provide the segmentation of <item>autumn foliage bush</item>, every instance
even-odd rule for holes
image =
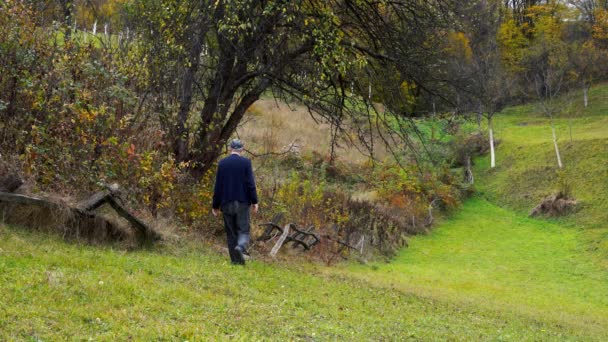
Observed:
[[[0,30],[0,151],[3,159],[18,157],[20,170],[34,185],[34,191],[54,192],[70,197],[81,197],[99,189],[102,183],[118,182],[124,188],[132,207],[139,211],[144,210],[155,216],[160,212],[177,216],[186,224],[196,227],[207,225],[211,192],[211,181],[209,175],[195,181],[184,172],[188,165],[175,163],[165,142],[167,133],[160,123],[160,119],[152,109],[143,105],[141,90],[148,81],[142,63],[146,62],[139,52],[137,46],[117,46],[109,41],[99,45],[91,38],[87,43],[75,36],[70,40],[65,40],[55,32],[36,25],[38,14],[21,1],[11,1],[0,4]]]
[[[192,177],[188,171],[192,165],[175,162],[170,146],[173,128],[166,123],[167,116],[176,115],[178,103],[148,100],[160,96],[168,89],[158,90],[146,71],[147,60],[136,44],[116,44],[111,38],[91,38],[86,42],[77,33],[67,40],[55,30],[37,26],[38,14],[21,1],[6,1],[0,6],[0,49],[0,153],[3,159],[15,161],[23,174],[32,183],[32,192],[54,192],[69,198],[79,199],[101,188],[102,183],[119,183],[124,189],[131,208],[152,218],[163,216],[175,218],[178,226],[205,232],[214,232],[215,227],[222,227],[209,215],[215,167],[201,177]],[[406,235],[425,231],[429,221],[429,207],[453,208],[458,202],[456,181],[449,171],[441,168],[407,166],[403,167],[391,162],[365,165],[356,170],[350,166],[317,154],[307,159],[296,154],[289,154],[277,162],[276,167],[293,171],[276,179],[268,178],[271,171],[261,168],[258,174],[262,211],[257,221],[267,219],[278,213],[302,227],[315,226],[319,232],[352,244],[366,238],[367,243],[383,251],[393,251],[404,244]],[[351,187],[356,185],[378,193],[376,201],[355,201],[351,199]],[[278,147],[272,144],[273,135],[264,136],[266,152]],[[330,250],[331,243],[325,240],[325,251]]]
[[[406,245],[409,236],[426,232],[430,229],[434,215],[439,215],[439,210],[449,210],[454,208],[460,203],[462,195],[457,178],[447,168],[437,171],[423,170],[413,166],[405,168],[388,161],[374,165],[370,164],[359,167],[359,180],[356,185],[360,191],[373,191],[376,195],[371,199],[355,199],[348,184],[332,176],[332,168],[318,167],[316,157],[309,161],[303,160],[304,166],[299,170],[292,170],[289,175],[277,181],[264,178],[259,187],[265,200],[259,221],[269,221],[278,214],[282,214],[282,225],[291,222],[302,228],[313,226],[319,235],[330,237],[322,240],[322,244],[311,253],[326,262],[335,261],[336,255],[347,254],[354,251],[334,241],[339,240],[353,247],[363,248],[364,254],[380,252],[386,255],[391,255],[400,248]]]

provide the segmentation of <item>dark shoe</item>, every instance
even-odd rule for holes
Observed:
[[[236,246],[234,249],[236,256],[235,254],[236,259],[236,263],[241,265],[245,265],[245,253],[242,247],[240,246]]]

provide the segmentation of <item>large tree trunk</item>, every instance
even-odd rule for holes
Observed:
[[[200,56],[202,51],[204,39],[206,32],[206,24],[202,13],[199,13],[199,17],[193,30],[192,35],[192,43],[189,55],[189,65],[186,69],[182,80],[180,104],[175,131],[174,153],[177,161],[180,162],[186,161],[188,157],[189,134],[186,125],[191,107],[192,101],[195,78],[199,68],[200,62]]]
[[[193,171],[194,176],[201,177],[210,169],[213,164],[222,153],[222,148],[230,137],[235,131],[239,123],[245,114],[247,110],[254,102],[258,100],[263,91],[266,90],[270,83],[268,80],[262,80],[254,89],[247,93],[235,107],[227,121],[221,126],[222,121],[212,120],[211,127],[207,127],[204,131],[205,135],[200,136],[201,141],[208,141],[207,145],[201,145],[202,151],[194,158],[195,164]],[[221,116],[224,118],[228,115],[226,109]]]
[[[261,95],[270,86],[270,80],[259,76],[260,72],[249,72],[247,64],[253,57],[254,46],[245,44],[243,51],[235,51],[233,43],[226,39],[220,39],[220,49],[219,62],[204,105],[200,113],[201,125],[195,143],[196,153],[190,157],[194,163],[192,171],[195,177],[201,177],[208,171],[220,155],[227,141],[234,132],[247,110]],[[235,104],[235,97],[239,99]]]
[[[551,121],[551,125],[553,140],[555,151],[558,163],[558,167],[561,168],[563,167],[560,153],[557,141],[556,132],[554,124],[552,118]]]
[[[489,139],[491,155],[491,168],[495,168],[496,164],[495,155],[495,150],[494,143],[493,130],[492,115],[488,115],[488,119]]]

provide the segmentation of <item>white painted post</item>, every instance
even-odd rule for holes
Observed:
[[[563,167],[562,163],[559,149],[557,141],[556,133],[555,128],[553,124],[551,124],[552,133],[553,137],[554,146],[557,158],[558,163],[558,167],[561,168]]]

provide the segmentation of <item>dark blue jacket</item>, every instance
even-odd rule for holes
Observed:
[[[218,165],[213,198],[213,209],[219,209],[221,205],[231,201],[237,201],[248,204],[257,204],[258,202],[256,187],[251,162],[249,159],[232,153],[231,155],[221,160]]]

